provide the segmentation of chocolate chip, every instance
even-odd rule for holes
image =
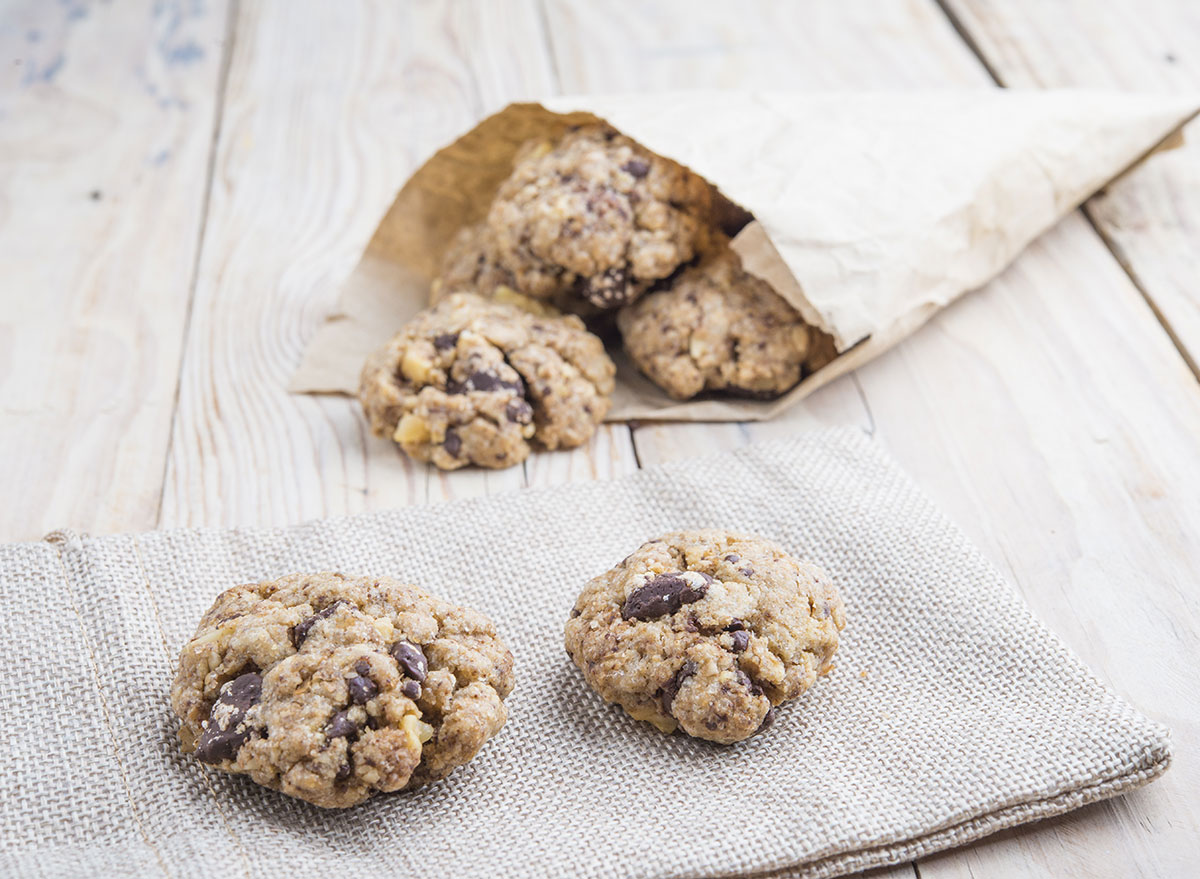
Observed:
[[[698,572],[666,572],[656,576],[628,596],[622,607],[622,619],[650,620],[677,612],[681,606],[698,601],[706,594],[708,586],[712,581],[712,577]]]
[[[672,704],[683,682],[697,672],[699,666],[694,662],[688,659],[675,674],[662,688],[660,694],[660,703],[664,712],[670,715]]]
[[[252,730],[241,726],[248,710],[261,699],[262,679],[258,673],[247,672],[224,685],[210,713],[210,718],[197,743],[196,756],[203,762],[212,764],[234,759],[237,752],[249,737]]]
[[[355,662],[354,670],[357,674],[363,676],[369,676],[371,669],[370,661],[365,658],[362,658]]]
[[[742,671],[738,670],[738,679],[740,683],[748,688],[749,692],[752,696],[762,695],[764,691],[762,687]]]
[[[502,380],[494,371],[477,371],[470,374],[464,382],[450,380],[447,384],[447,393],[454,394],[459,394],[471,391],[483,391],[510,390],[519,395],[523,395],[525,391],[524,384],[519,377],[511,382]]]
[[[457,333],[447,333],[438,335],[434,337],[433,342],[435,349],[440,350],[444,350],[455,347],[459,337]]]
[[[622,165],[620,168],[639,180],[649,174],[650,166],[649,162],[641,158],[634,157]]]
[[[625,269],[613,267],[600,274],[587,278],[581,278],[577,286],[577,293],[599,308],[612,308],[623,304],[630,299],[633,291]]]
[[[307,637],[311,629],[316,623],[329,617],[340,607],[348,603],[343,600],[338,600],[289,629],[289,636],[295,648],[298,649]]]
[[[391,654],[406,675],[418,682],[422,682],[426,679],[428,668],[427,659],[419,647],[407,641],[398,641],[390,650]]]
[[[449,454],[454,457],[458,457],[462,444],[461,438],[454,429],[450,428],[445,431],[445,437],[442,445]]]
[[[743,630],[747,627],[742,619],[735,618],[725,627],[725,631],[734,632]]]
[[[749,577],[753,576],[754,570],[751,565],[748,564],[738,569],[740,573],[744,576]]]
[[[328,739],[345,738],[355,737],[359,731],[359,726],[349,717],[348,711],[342,710],[333,715],[325,728],[325,733]]]
[[[531,422],[533,415],[533,411],[529,403],[522,399],[517,399],[509,402],[505,409],[505,415],[508,420],[515,423],[526,424]]]
[[[364,704],[374,698],[378,693],[378,686],[368,677],[360,675],[347,680],[347,688],[351,701],[357,704]]]
[[[740,556],[735,553],[730,553],[724,557],[724,560],[731,563],[736,563],[740,560]]]
[[[774,723],[776,715],[776,710],[773,705],[767,712],[757,730],[751,735],[758,735],[768,730]]]
[[[409,699],[414,700],[420,698],[422,691],[421,684],[414,680],[407,680],[401,688],[401,692]]]
[[[349,779],[352,773],[352,767],[350,762],[344,762],[339,768],[335,776],[335,782],[344,782]]]
[[[733,652],[738,653],[744,652],[749,647],[750,636],[748,632],[743,630],[739,630],[732,633],[732,638],[733,642],[732,647]]]
[[[581,615],[581,611],[577,608],[573,607],[570,613],[570,618],[576,618]]]

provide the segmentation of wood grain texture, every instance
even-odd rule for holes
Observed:
[[[242,5],[227,91],[225,121],[217,148],[210,221],[201,260],[164,497],[161,524],[278,524],[331,514],[513,490],[525,485],[524,471],[440,473],[404,458],[393,445],[371,436],[354,400],[287,395],[283,388],[306,340],[334,304],[337,281],[350,270],[402,180],[431,152],[463,131],[479,116],[509,101],[553,89],[536,9],[530,4],[380,3],[264,2]]]
[[[1182,758],[1170,774],[1147,790],[918,864],[921,876],[1066,876],[1178,875],[1200,836],[1193,756],[1200,745],[1193,657],[1200,639],[1200,603],[1188,587],[1190,572],[1200,568],[1200,474],[1195,439],[1200,436],[1200,392],[1143,298],[1084,219],[1077,214],[1034,245],[1002,278],[947,310],[898,349],[810,398],[788,416],[763,425],[656,425],[637,428],[634,438],[642,464],[669,460],[825,422],[859,424],[877,435],[1018,586],[1044,620],[1125,696],[1173,728]],[[658,5],[640,18],[635,4],[598,6],[548,0],[556,56],[568,90],[708,86],[880,87],[979,86],[990,78],[933,4],[830,4],[815,22],[801,5],[744,8],[736,20],[708,7]],[[856,59],[852,72],[839,84],[837,71],[845,57]],[[1181,286],[1195,276],[1171,274]]]
[[[1017,87],[1098,87],[1200,95],[1200,3],[1171,0],[1111,0],[1098,4],[1083,0],[1049,3],[1034,0],[994,3],[981,0],[946,0],[946,6],[1002,83]],[[1110,186],[1105,193],[1090,200],[1085,209],[1118,258],[1159,313],[1196,375],[1200,378],[1200,192],[1200,123],[1197,119],[1184,130],[1189,142],[1181,149],[1160,156]]]
[[[226,3],[217,1],[202,8],[190,4],[132,0],[119,6],[28,2],[5,5],[0,32],[0,275],[5,280],[0,305],[0,482],[9,501],[0,510],[0,539],[36,539],[59,526],[98,532],[155,525],[196,249],[199,237],[226,27]]]

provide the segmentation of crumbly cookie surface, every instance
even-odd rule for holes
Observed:
[[[648,721],[665,733],[681,730],[692,736],[726,744],[743,740],[771,725],[777,705],[798,697],[831,668],[845,616],[842,600],[827,575],[814,565],[799,562],[768,540],[718,530],[671,533],[643,545],[613,569],[589,581],[578,598],[565,627],[565,647],[589,684],[607,701],[618,703],[635,719]]]
[[[442,259],[441,274],[433,282],[430,299],[434,304],[449,294],[460,291],[475,292],[487,297],[502,289],[517,290],[517,282],[513,273],[498,265],[488,226],[484,221],[463,227],[455,236]]]
[[[694,256],[706,233],[712,200],[710,186],[683,167],[653,155],[622,135],[602,126],[589,126],[566,133],[558,142],[531,142],[517,156],[512,174],[500,187],[486,219],[486,255],[478,264],[489,272],[502,271],[518,291],[537,298],[560,303],[577,300],[600,310],[615,308],[632,300]]]
[[[376,793],[415,787],[440,779],[471,759],[507,720],[503,700],[513,688],[513,659],[487,616],[433,597],[417,587],[389,580],[320,573],[291,575],[275,581],[238,586],[221,593],[183,649],[171,695],[172,707],[183,722],[179,732],[183,751],[225,771],[249,775],[255,782],[324,807],[352,807]]]
[[[608,411],[616,370],[599,339],[587,331],[578,317],[536,314],[512,304],[467,293],[452,293],[413,319],[383,347],[369,356],[361,377],[359,396],[374,433],[395,440],[408,455],[447,470],[471,464],[494,468],[512,466],[526,459],[534,442],[547,449],[572,448],[587,441]]]
[[[654,291],[621,310],[617,320],[626,350],[636,367],[675,399],[687,399],[707,390],[767,399],[783,393],[801,381],[811,349],[811,331],[798,313],[764,281],[742,270],[737,254],[725,247],[700,264],[684,270],[666,289]]]

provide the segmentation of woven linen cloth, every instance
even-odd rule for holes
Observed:
[[[913,858],[1132,789],[1164,772],[1171,758],[1167,732],[1108,691],[1031,613],[1016,592],[869,440],[856,431],[829,431],[640,472],[626,478],[260,530],[182,530],[93,538],[58,531],[42,543],[0,547],[5,612],[0,640],[5,735],[0,754],[0,873],[7,876],[266,877],[322,876],[587,877],[831,876]],[[517,680],[507,725],[475,760],[445,781],[415,792],[381,796],[351,810],[325,811],[206,767],[179,753],[168,698],[177,653],[214,597],[230,585],[318,569],[394,576],[489,613],[515,655]],[[770,732],[729,748],[656,732],[590,692],[563,650],[562,626],[581,586],[651,537],[672,529],[720,527],[761,534],[826,568],[842,591],[848,620],[834,672],[780,712]]]

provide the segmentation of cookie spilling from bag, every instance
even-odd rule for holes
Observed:
[[[384,347],[368,358],[358,393],[375,433],[398,443],[408,455],[448,470],[463,466],[508,467],[523,461],[532,447],[568,449],[586,442],[609,409],[614,370],[600,340],[583,321],[601,333],[615,318],[627,351],[637,368],[676,400],[707,394],[768,399],[783,394],[836,355],[827,337],[805,323],[797,311],[764,282],[744,271],[722,228],[720,202],[711,186],[686,168],[654,154],[604,125],[589,125],[568,131],[555,141],[533,140],[519,150],[510,176],[501,183],[483,219],[460,229],[443,254],[441,274],[431,284],[431,308],[419,313]],[[485,377],[483,385],[467,380],[474,373]]]
[[[472,293],[454,293],[418,315],[366,362],[361,378],[360,399],[375,434],[393,439],[410,457],[450,470],[471,464],[492,468],[511,467],[527,458],[533,444],[549,449],[577,447],[589,439],[608,410],[616,371],[599,338],[587,331],[581,319],[542,307],[532,309],[496,299],[485,299]]]
[[[771,727],[778,705],[797,698],[830,670],[846,617],[839,593],[826,574],[814,565],[799,562],[767,539],[715,530],[670,533],[644,544],[614,568],[588,582],[577,599],[565,627],[565,648],[590,686],[606,700],[621,705],[630,716],[650,723],[666,734],[680,729],[688,735],[724,744],[738,743]]]
[[[179,732],[183,751],[222,770],[250,776],[255,782],[325,808],[354,806],[375,794],[413,788],[442,778],[474,757],[486,741],[500,731],[507,718],[504,700],[513,688],[513,658],[486,615],[433,597],[417,587],[390,580],[317,573],[234,587],[219,596],[182,652],[171,696],[172,707],[183,723]]]

